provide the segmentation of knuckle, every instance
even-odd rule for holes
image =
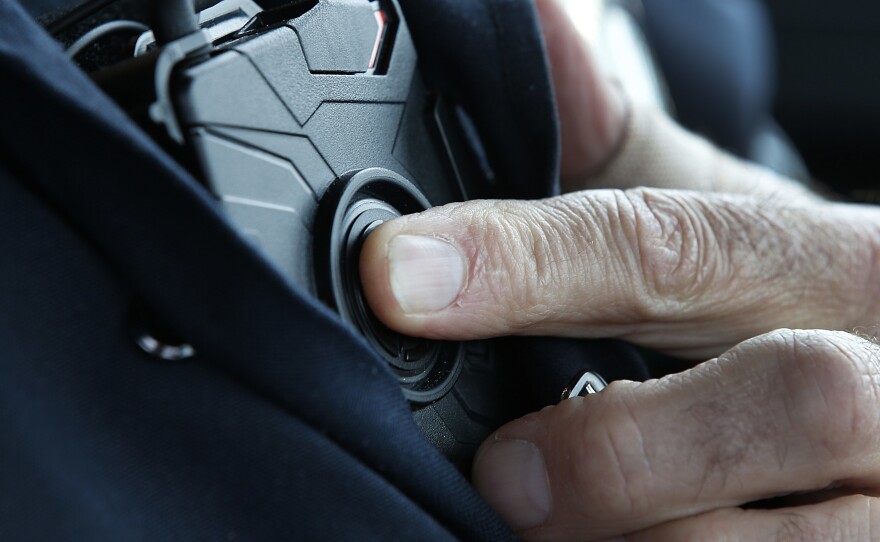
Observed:
[[[876,315],[876,301],[880,296],[880,239],[880,228],[873,228],[867,227],[862,231],[855,232],[851,235],[855,237],[854,241],[847,244],[847,250],[842,252],[838,257],[848,260],[843,262],[847,269],[851,270],[852,279],[849,283],[849,291],[841,292],[840,299],[855,300],[851,303],[852,321],[859,322],[871,321]]]
[[[466,223],[470,226],[466,237],[472,241],[469,248],[471,264],[470,276],[479,283],[472,291],[479,292],[481,305],[498,312],[497,316],[512,327],[533,320],[541,300],[539,286],[545,278],[538,276],[538,270],[546,274],[543,252],[551,244],[542,238],[543,234],[535,225],[527,204],[504,201],[491,202],[477,202],[469,208]]]
[[[648,513],[653,507],[649,499],[652,477],[650,461],[643,446],[643,430],[626,401],[630,395],[627,387],[612,383],[597,399],[601,400],[589,406],[590,410],[581,420],[581,424],[568,446],[576,451],[572,456],[580,458],[571,465],[572,486],[581,488],[577,499],[585,504],[584,508],[599,517],[628,518]]]
[[[573,208],[578,204],[564,197],[548,202],[496,202],[485,222],[485,265],[483,271],[493,274],[493,295],[499,307],[515,315],[514,327],[530,327],[547,320],[578,296],[568,295],[588,277],[586,247],[589,242],[587,229],[582,227],[587,211]]]
[[[682,305],[712,293],[711,286],[725,269],[729,259],[721,231],[724,225],[715,213],[706,213],[693,198],[683,197],[679,194],[647,189],[636,189],[622,193],[622,203],[618,206],[631,216],[634,223],[629,248],[633,254],[634,273],[643,287],[636,305],[640,313],[648,319],[665,319],[679,312]]]
[[[808,421],[817,427],[824,447],[835,457],[845,456],[862,447],[867,442],[875,442],[880,424],[880,377],[878,347],[871,342],[845,332],[821,331],[786,331],[776,332],[778,343],[785,351],[779,357],[787,397],[800,397],[801,408],[794,410],[814,419]]]

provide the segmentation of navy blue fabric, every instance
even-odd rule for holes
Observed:
[[[367,345],[326,309],[292,287],[234,232],[205,191],[92,85],[14,1],[0,1],[0,538],[12,540],[116,540],[447,539],[504,540],[513,536],[460,475],[420,434],[395,379]],[[488,48],[490,62],[499,62],[500,76],[484,71],[485,90],[478,84],[480,61],[464,60],[435,75],[457,91],[474,112],[496,92],[506,96],[474,116],[492,152],[493,166],[509,178],[509,193],[521,196],[546,195],[554,189],[558,145],[552,97],[530,0],[488,0],[481,2],[435,1],[437,11],[449,10],[451,21],[474,21],[461,43]],[[157,364],[131,341],[129,310],[134,299],[144,299],[160,317],[198,349],[198,359],[182,365]],[[414,2],[407,2],[415,33],[449,29]],[[533,71],[514,70],[518,53],[537,62]],[[443,52],[430,53],[423,40],[421,51],[441,64]],[[617,361],[612,354],[593,368]]]
[[[640,351],[633,347],[614,340],[596,340],[590,341],[542,337],[538,338],[510,338],[503,347],[505,354],[521,375],[523,383],[528,383],[520,390],[529,411],[536,411],[558,402],[562,391],[581,370],[589,369],[597,372],[609,382],[622,379],[640,381],[646,380],[652,376]]]
[[[539,25],[532,0],[401,0],[420,58],[426,78],[461,103],[476,123],[487,154],[499,182],[494,197],[523,198],[539,198],[558,193],[559,130],[553,90]]]
[[[558,194],[560,140],[558,118],[548,63],[533,2],[529,0],[401,0],[426,76],[438,86],[458,98],[476,124],[490,162],[498,178],[495,197],[534,199]],[[573,375],[586,368],[598,371],[608,379],[642,380],[649,375],[644,360],[635,348],[617,341],[578,341],[544,338],[512,341],[503,347],[509,360],[521,375],[523,402],[536,409],[555,403]]]
[[[420,435],[395,380],[366,346],[322,307],[296,293],[231,230],[196,183],[167,158],[79,73],[15,4],[0,3],[1,150],[15,173],[3,173],[0,212],[4,219],[0,309],[0,396],[3,402],[0,447],[0,533],[11,540],[32,532],[86,540],[167,539],[172,532],[186,539],[219,539],[234,531],[243,539],[318,538],[347,533],[350,539],[388,539],[420,531],[420,538],[507,538],[509,532],[449,464]],[[124,314],[132,295],[142,296],[201,352],[201,360],[190,367],[152,366],[128,337]]]
[[[774,90],[774,41],[768,13],[763,0],[644,0],[647,28],[676,106],[679,121],[687,127],[710,138],[721,146],[744,157],[748,156],[755,136],[770,117]]]
[[[108,268],[105,260],[41,201],[4,171],[0,171],[0,251],[0,276],[6,281],[0,311],[0,485],[0,538],[7,540],[86,540],[90,541],[344,539],[453,539],[452,532],[433,519],[388,480],[293,413],[290,408],[207,361],[172,367],[158,365],[134,349],[125,328],[130,287]],[[285,364],[297,363],[295,354]]]

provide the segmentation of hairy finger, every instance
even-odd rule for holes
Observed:
[[[724,355],[684,373],[641,384],[615,383],[598,395],[566,401],[503,427],[482,446],[474,465],[475,487],[528,540],[600,540],[721,508],[727,508],[776,496],[835,487],[877,488],[880,465],[880,370],[876,345],[847,333],[781,330],[743,343]]]
[[[483,201],[452,205],[405,217],[380,226],[367,240],[361,258],[361,276],[368,301],[379,318],[399,332],[431,338],[464,340],[515,334],[626,338],[639,344],[698,359],[714,356],[747,338],[781,327],[845,329],[880,320],[880,211],[873,208],[838,204],[791,204],[787,202],[763,202],[750,197],[645,189],[629,191],[588,191],[537,202]]]

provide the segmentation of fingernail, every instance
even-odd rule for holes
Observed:
[[[548,517],[551,507],[551,499],[547,471],[542,453],[533,443],[520,440],[501,440],[493,443],[477,457],[474,467],[474,482],[478,490],[486,500],[512,528],[519,531],[543,524]]]
[[[444,309],[454,302],[464,286],[466,265],[463,257],[456,247],[444,241],[429,237],[403,235],[393,238],[389,245],[390,281],[392,291],[402,310],[407,313],[423,313],[434,312]]]

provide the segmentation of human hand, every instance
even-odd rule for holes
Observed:
[[[381,226],[366,240],[361,261],[361,276],[368,301],[380,320],[401,333],[435,339],[466,340],[512,335],[534,335],[622,339],[690,359],[706,360],[749,338],[782,327],[845,330],[880,320],[880,210],[874,207],[794,199],[767,201],[750,196],[675,190],[637,189],[585,191],[536,202],[480,201],[454,204],[401,218]]]
[[[543,29],[561,127],[561,187],[563,193],[589,188],[650,186],[658,187],[757,193],[762,185],[771,188],[786,193],[798,191],[798,187],[777,177],[771,182],[765,182],[772,174],[754,167],[744,175],[744,167],[712,147],[705,141],[683,132],[657,112],[632,111],[622,87],[611,82],[601,70],[588,44],[582,37],[558,0],[534,0]],[[576,0],[585,4],[600,0]],[[612,160],[618,167],[608,167]]]
[[[826,332],[766,332],[783,327],[848,329],[878,320],[878,256],[880,249],[880,213],[874,208],[823,202],[795,183],[730,158],[659,117],[636,111],[615,159],[589,185],[611,188],[534,202],[472,202],[435,209],[384,224],[366,241],[360,272],[371,307],[386,324],[403,333],[439,339],[473,339],[505,335],[550,335],[621,338],[696,360],[727,354],[678,376],[644,384],[615,384],[598,396],[569,401],[503,427],[484,446],[473,468],[477,488],[526,539],[602,539],[625,535],[635,540],[724,539],[864,539],[874,521],[873,499],[857,496],[773,512],[741,511],[737,506],[757,499],[839,485],[843,490],[873,492],[878,479],[874,462],[880,449],[876,440],[877,355],[871,344],[848,335]],[[541,501],[528,492],[545,480],[550,497]],[[683,190],[632,188],[640,183]]]
[[[781,330],[743,343],[719,357],[681,374],[643,383],[614,383],[598,395],[568,400],[502,428],[479,451],[474,466],[474,484],[492,506],[527,540],[624,540],[628,542],[703,541],[824,541],[878,540],[880,502],[875,497],[880,486],[880,372],[877,345],[848,333]],[[773,509],[740,509],[740,505],[792,493],[799,495]]]
[[[761,498],[833,488],[872,495],[880,483],[880,359],[874,344],[840,332],[776,332],[735,346],[745,339],[782,327],[848,329],[880,320],[878,257],[880,253],[880,212],[876,208],[796,199],[769,202],[749,196],[674,190],[641,189],[582,192],[538,202],[471,202],[439,208],[388,223],[367,239],[361,264],[366,294],[376,314],[399,332],[439,339],[472,339],[503,335],[554,335],[621,338],[698,360],[728,353],[682,374],[643,384],[614,384],[597,396],[569,401],[504,426],[483,445],[473,467],[477,490],[528,540],[602,540],[624,535],[624,540],[865,540],[878,520],[874,499],[858,495],[773,511],[742,511],[738,506]]]
[[[696,359],[717,354],[745,339],[779,327],[828,327],[834,329],[862,323],[874,298],[863,294],[871,285],[877,222],[873,208],[834,205],[824,202],[797,183],[731,157],[676,126],[659,112],[634,109],[622,142],[596,134],[619,132],[625,119],[611,86],[595,69],[586,46],[556,0],[537,0],[554,72],[564,132],[584,135],[567,148],[605,148],[586,160],[575,153],[562,153],[570,171],[585,170],[576,164],[603,164],[601,176],[581,181],[591,186],[613,189],[578,193],[537,202],[474,202],[455,204],[397,220],[378,229],[366,243],[362,258],[362,279],[371,308],[391,327],[410,335],[461,340],[516,334],[622,338]],[[589,109],[604,105],[619,111],[603,118]],[[641,185],[685,190],[634,189]]]
[[[600,70],[590,48],[580,35],[558,0],[536,0],[535,4],[542,25],[550,66],[561,127],[562,158],[561,165],[561,185],[564,193],[587,187],[586,182],[602,169],[620,145],[624,135],[627,112],[626,101],[620,88],[612,83]]]

